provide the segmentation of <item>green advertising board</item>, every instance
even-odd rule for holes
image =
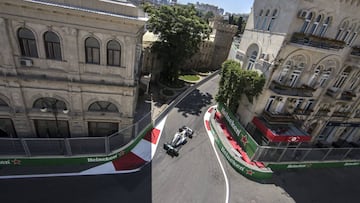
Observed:
[[[118,158],[126,154],[134,148],[137,144],[146,134],[148,132],[153,128],[153,124],[149,124],[139,135],[135,140],[133,140],[131,144],[122,150],[116,150],[112,153],[108,155],[102,156],[84,156],[78,157],[80,156],[74,157],[18,157],[4,158],[0,158],[0,166],[9,166],[32,165],[55,165],[78,164],[95,163],[99,163],[99,164],[108,162]]]
[[[250,157],[252,157],[256,151],[257,147],[258,149],[258,145],[256,142],[252,137],[239,122],[232,112],[228,110],[228,109],[224,104],[220,103],[219,103],[217,107],[218,110],[222,115],[225,121],[228,128],[233,136],[237,142],[248,155]]]
[[[306,162],[286,163],[270,163],[266,166],[274,170],[289,169],[293,169],[312,168],[332,168],[343,167],[360,166],[360,161],[323,161],[321,162]]]
[[[215,142],[217,146],[228,161],[233,168],[242,175],[251,179],[258,180],[262,180],[269,179],[271,178],[273,173],[272,171],[268,169],[264,169],[256,168],[252,167],[245,162],[241,160],[238,160],[232,156],[223,144],[214,129],[212,127],[212,131],[215,136]]]

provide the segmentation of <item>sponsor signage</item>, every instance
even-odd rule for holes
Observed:
[[[222,143],[218,137],[216,137],[215,141],[218,147],[222,153],[228,161],[233,168],[238,172],[243,175],[251,179],[262,180],[266,179],[270,179],[272,177],[272,173],[274,173],[270,170],[264,170],[248,167],[250,166],[245,166],[248,164],[246,163],[235,159],[227,150]]]
[[[221,103],[219,103],[217,107],[218,110],[222,115],[225,119],[226,123],[229,127],[229,129],[237,142],[248,155],[249,157],[253,156],[258,146],[258,145],[251,136],[239,122],[235,116]]]
[[[273,170],[286,169],[308,168],[328,168],[343,167],[360,166],[360,161],[356,161],[352,162],[351,161],[343,162],[338,161],[336,162],[324,162],[318,161],[320,162],[316,162],[296,163],[290,163],[292,164],[286,163],[288,164],[280,163],[271,163],[267,165],[267,166]]]
[[[334,122],[330,122],[326,125],[328,126],[332,126],[347,127],[360,127],[360,123],[350,123]]]

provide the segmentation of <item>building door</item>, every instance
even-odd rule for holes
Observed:
[[[34,120],[36,130],[38,138],[69,138],[70,136],[68,121],[64,121],[58,120],[59,121],[49,120]]]
[[[282,113],[285,103],[283,98],[280,98],[280,100],[277,105],[275,111],[277,113]]]
[[[118,132],[118,123],[104,122],[90,122],[88,123],[89,135],[91,137],[102,137],[109,136],[117,132]]]
[[[17,137],[12,120],[7,118],[0,118],[0,137],[7,138],[15,138]]]

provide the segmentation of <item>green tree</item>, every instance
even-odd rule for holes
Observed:
[[[252,104],[253,98],[259,96],[262,91],[263,87],[265,83],[265,78],[263,75],[259,75],[256,71],[250,71],[242,69],[240,63],[233,60],[227,60],[222,64],[221,77],[219,84],[219,90],[216,96],[216,101],[223,103],[228,106],[231,111],[235,112],[239,104],[242,95],[245,94],[247,98]]]
[[[211,29],[207,23],[203,19],[198,16],[194,6],[185,6],[181,5],[169,6],[161,6],[158,8],[145,4],[144,9],[150,16],[147,26],[148,30],[155,34],[159,34],[159,41],[156,41],[152,46],[152,51],[158,54],[162,61],[163,65],[163,69],[161,77],[168,82],[175,82],[178,77],[180,68],[184,61],[189,58],[199,50],[199,46],[202,41],[209,37]]]
[[[207,11],[204,16],[204,20],[205,18],[206,22],[209,22],[209,19],[213,18],[215,16],[213,12],[211,11]]]

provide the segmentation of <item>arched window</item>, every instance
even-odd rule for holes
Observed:
[[[292,67],[293,63],[292,61],[287,61],[285,64],[285,65],[282,70],[282,71],[279,76],[278,80],[279,82],[283,82],[285,79],[288,73],[290,68]]]
[[[277,9],[275,9],[272,14],[269,24],[267,28],[267,29],[269,32],[272,28],[277,15]]]
[[[319,28],[319,33],[318,35],[322,37],[324,36],[330,23],[331,19],[331,17],[327,17],[323,22],[323,23],[320,29]]]
[[[100,47],[99,43],[96,39],[92,37],[88,37],[85,41],[85,45],[86,59],[86,63],[99,64],[100,64]]]
[[[310,78],[308,84],[309,86],[313,87],[315,86],[318,79],[320,73],[323,68],[322,66],[318,66],[318,68],[317,66]]]
[[[270,11],[271,10],[267,10],[265,14],[261,28],[263,30],[265,30],[267,22],[267,19],[269,15]]]
[[[336,40],[340,40],[343,30],[346,30],[348,26],[348,21],[346,21],[342,23],[335,37]]]
[[[331,74],[332,70],[331,68],[328,68],[324,70],[321,75],[319,82],[320,87],[324,87],[326,83],[326,82],[329,78]]]
[[[105,101],[97,101],[93,103],[89,106],[88,111],[95,112],[119,112],[117,107],[113,104],[109,102]]]
[[[57,112],[65,111],[64,113],[68,111],[67,107],[64,101],[59,100],[55,98],[47,97],[43,97],[45,98],[40,98],[36,100],[33,104],[33,108],[39,109],[43,112],[51,111],[52,112],[56,111]]]
[[[247,70],[251,70],[253,67],[255,63],[257,56],[258,52],[257,51],[253,51],[251,54],[251,55],[248,62],[247,69]]]
[[[61,49],[59,37],[53,32],[49,31],[48,31],[44,33],[45,50],[47,59],[62,60]]]
[[[306,17],[303,25],[300,31],[301,33],[305,33],[307,31],[309,24],[310,24],[313,17],[313,13],[311,12],[310,11],[307,15],[307,17]]]
[[[120,44],[116,41],[114,40],[110,40],[107,45],[107,65],[112,66],[121,66],[121,48]]]
[[[358,25],[356,29],[355,27],[354,30],[352,34],[351,33],[351,37],[349,37],[348,41],[348,45],[351,45],[355,40],[358,34],[358,32],[360,29],[360,25]]]
[[[320,22],[322,18],[321,14],[320,16],[319,14],[316,18],[309,31],[310,34],[315,35],[317,29]]]
[[[341,74],[339,78],[336,81],[333,86],[335,88],[341,88],[344,84],[348,77],[351,71],[351,68],[349,67],[347,67]]]
[[[351,91],[355,89],[354,88],[358,86],[360,79],[360,72],[358,72],[351,80],[349,86],[349,88],[347,88]]]
[[[25,28],[20,28],[18,31],[18,37],[22,56],[33,57],[38,57],[38,55],[35,37],[33,33],[29,29]]]
[[[255,25],[255,29],[259,29],[260,27],[260,23],[262,18],[263,12],[263,10],[260,10],[260,12]]]
[[[8,107],[8,104],[4,101],[1,99],[0,100],[0,107]]]
[[[300,63],[296,66],[295,67],[290,76],[289,82],[289,86],[294,87],[296,84],[306,64],[302,62]]]

